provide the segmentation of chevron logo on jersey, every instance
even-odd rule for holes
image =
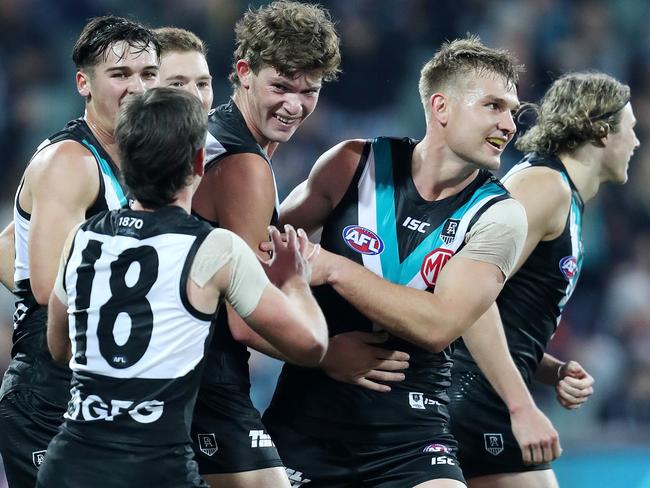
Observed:
[[[453,255],[454,251],[444,248],[438,248],[425,256],[420,271],[422,277],[425,283],[430,287],[434,287],[437,281],[438,276],[441,270]]]
[[[384,244],[381,238],[372,231],[364,227],[356,225],[348,225],[343,230],[343,238],[347,246],[359,253],[369,255],[378,255],[384,250]]]
[[[577,258],[574,256],[566,256],[560,260],[559,265],[561,271],[567,280],[571,280],[575,275],[577,271],[578,267],[577,262]]]

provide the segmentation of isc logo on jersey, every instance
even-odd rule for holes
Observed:
[[[575,275],[577,271],[577,258],[573,256],[566,256],[560,260],[559,265],[561,271],[566,279],[570,281]]]
[[[454,252],[451,250],[443,248],[438,248],[425,256],[420,272],[425,283],[430,287],[435,286],[439,274],[442,269],[450,258],[453,256]]]
[[[384,244],[380,237],[372,231],[364,227],[356,225],[349,225],[344,228],[342,234],[345,243],[353,250],[362,254],[371,255],[378,255],[384,250]]]

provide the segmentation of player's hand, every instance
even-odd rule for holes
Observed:
[[[556,385],[557,401],[566,409],[576,409],[582,406],[593,393],[594,378],[576,361],[568,361],[558,370],[558,382]]]
[[[370,333],[358,331],[353,331],[336,335],[330,339],[328,351],[320,366],[330,377],[338,381],[354,384],[368,389],[380,392],[387,392],[391,390],[389,386],[378,382],[394,382],[404,380],[404,374],[400,371],[408,368],[410,356],[405,352],[383,349],[372,344],[380,344],[386,341],[389,335],[384,332]]]
[[[305,254],[310,256],[309,260],[311,267],[311,275],[310,286],[318,286],[326,283],[330,272],[337,257],[336,255],[321,248],[319,244],[314,244],[309,241],[305,232],[300,228],[298,234],[304,242],[305,248]],[[274,246],[280,245],[272,241],[264,241],[259,244],[259,250],[266,252],[274,252]],[[280,239],[279,243],[287,243],[288,235],[286,232],[283,234],[279,234],[275,237]],[[270,225],[269,229],[276,228]],[[285,228],[292,226],[285,226]]]
[[[285,225],[285,233],[283,237],[275,226],[269,226],[269,231],[272,256],[269,260],[260,259],[268,277],[276,286],[281,287],[296,280],[303,284],[308,284],[311,278],[311,263],[319,255],[320,245],[310,245],[306,233],[301,229],[295,230],[291,225]]]
[[[549,462],[559,457],[562,452],[559,439],[559,435],[547,417],[534,404],[529,407],[511,413],[511,425],[514,436],[521,449],[523,462],[528,465]]]

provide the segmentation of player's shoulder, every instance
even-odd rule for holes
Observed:
[[[316,168],[329,167],[342,170],[346,169],[356,168],[364,151],[369,144],[369,140],[359,139],[351,139],[340,142],[324,153],[319,159],[316,164]]]
[[[31,174],[34,177],[44,176],[61,179],[66,182],[68,178],[73,181],[89,177],[95,178],[97,171],[95,158],[90,150],[75,140],[66,139],[51,144],[39,151],[30,162],[26,172],[26,177]]]
[[[534,166],[519,172],[507,179],[504,184],[513,197],[521,201],[527,210],[546,215],[550,219],[556,215],[563,216],[570,203],[572,194],[572,190],[567,178],[561,171],[547,166]]]

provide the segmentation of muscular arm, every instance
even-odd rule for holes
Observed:
[[[14,223],[12,220],[0,234],[0,281],[9,291],[13,290],[14,282],[15,243],[14,234]]]
[[[77,142],[64,141],[45,149],[32,160],[25,174],[25,183],[19,196],[20,206],[31,214],[28,243],[31,287],[38,304],[47,305],[51,293],[64,241],[74,226],[84,220],[86,211],[96,199],[99,187],[98,170],[91,154]]]
[[[538,409],[509,352],[497,306],[493,304],[483,316],[469,329],[463,335],[463,339],[470,353],[492,386],[507,406],[510,413],[513,433],[521,449],[524,464],[537,464],[543,462],[549,462],[561,455],[558,433],[543,413]]]
[[[357,169],[364,145],[364,140],[350,140],[339,144],[323,154],[315,164],[307,180],[297,186],[283,202],[281,207],[280,222],[290,224],[297,228],[303,228],[309,235],[320,228],[326,219],[343,197]]]
[[[275,189],[271,170],[267,162],[260,155],[249,153],[243,153],[225,157],[219,161],[214,169],[205,174],[193,201],[193,206],[201,215],[219,222],[219,226],[237,234],[262,258],[268,258],[268,254],[258,250],[259,242],[269,239],[267,229],[275,208]],[[227,304],[228,322],[233,338],[246,345],[275,358],[285,359],[279,351],[253,330],[238,316],[231,306]]]
[[[501,270],[495,265],[458,256],[451,258],[441,271],[433,294],[428,292],[394,284],[381,278],[357,264],[345,258],[323,252],[328,262],[327,282],[341,295],[371,320],[378,323],[389,332],[433,352],[440,352],[457,338],[481,316],[494,301],[502,288],[505,280]]]
[[[327,329],[324,317],[311,293],[307,279],[308,271],[303,272],[305,264],[300,260],[295,259],[295,231],[291,230],[294,244],[283,245],[277,230],[273,233],[277,251],[272,261],[264,266],[271,268],[266,271],[280,283],[280,289],[270,283],[254,254],[239,237],[218,228],[206,240],[197,253],[188,285],[188,295],[192,304],[198,309],[207,313],[214,312],[217,297],[222,295],[249,324],[282,354],[294,363],[305,366],[315,366],[320,362],[327,348]],[[303,234],[300,254],[307,247],[307,237]],[[230,255],[223,257],[223,250],[232,248]],[[212,250],[205,253],[203,247],[212,246]],[[215,241],[219,245],[213,245],[210,241]]]
[[[514,433],[522,451],[522,456],[525,463],[537,463],[550,461],[558,457],[561,452],[558,435],[550,422],[537,408],[508,350],[498,310],[494,307],[462,336],[475,361],[509,409]],[[555,238],[563,230],[570,201],[570,191],[558,172],[545,168],[530,168],[512,177],[505,183],[512,195],[519,200],[526,210],[528,229],[523,250],[516,265],[515,270],[520,268],[541,240]]]
[[[69,253],[78,226],[75,226],[64,243],[63,248],[58,263],[58,270],[48,304],[48,314],[47,337],[48,348],[52,357],[56,362],[63,363],[68,363],[71,357],[71,342],[69,336],[69,330],[67,308],[67,298],[64,287],[64,274],[66,259]]]

